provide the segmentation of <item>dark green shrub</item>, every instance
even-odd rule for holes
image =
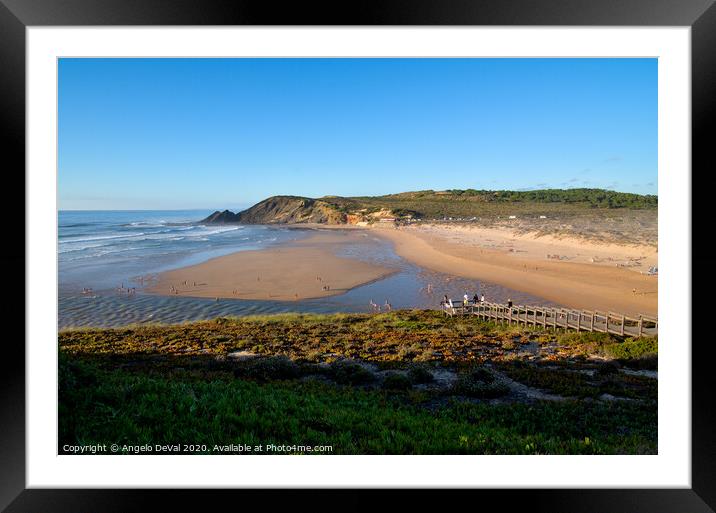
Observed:
[[[476,381],[489,384],[495,382],[495,374],[490,370],[484,367],[480,367],[473,369],[470,376],[473,381]]]
[[[341,384],[356,385],[368,384],[375,380],[374,374],[359,364],[351,362],[336,362],[331,365],[330,372],[331,377],[337,382]]]
[[[432,382],[434,379],[432,372],[423,366],[413,366],[408,370],[408,375],[411,381],[416,384],[423,384]]]
[[[299,375],[299,371],[298,367],[293,361],[286,357],[282,357],[253,358],[241,361],[235,363],[233,372],[235,377],[240,378],[248,378],[262,381],[277,380],[296,379]]]
[[[385,379],[383,383],[383,388],[388,389],[386,390],[402,391],[410,389],[412,385],[411,381],[408,377],[401,373],[391,373],[386,375]]]
[[[612,362],[605,362],[598,367],[595,372],[595,376],[603,377],[613,375],[619,373],[619,367],[616,363]]]
[[[458,377],[457,381],[453,386],[453,392],[471,397],[480,398],[493,398],[505,395],[509,392],[509,387],[492,371],[484,367],[477,367],[462,373]]]

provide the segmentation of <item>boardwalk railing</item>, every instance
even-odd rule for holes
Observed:
[[[560,328],[581,331],[600,332],[632,337],[653,336],[658,334],[658,319],[654,316],[641,315],[634,317],[608,311],[605,312],[521,305],[508,306],[503,304],[487,303],[471,303],[465,304],[461,301],[452,301],[452,306],[447,302],[441,302],[442,311],[447,315],[474,315],[482,319],[493,320],[507,324],[517,324],[539,326],[556,329]]]

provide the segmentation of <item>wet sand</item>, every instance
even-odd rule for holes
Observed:
[[[571,237],[538,236],[517,233],[508,229],[464,226],[423,225],[397,228],[377,225],[372,228],[316,226],[317,230],[308,238],[278,247],[252,251],[244,251],[213,259],[200,264],[163,273],[145,291],[150,293],[191,297],[275,300],[304,300],[340,295],[351,289],[383,278],[395,272],[393,268],[335,255],[343,244],[360,244],[367,232],[392,241],[398,255],[422,268],[454,276],[493,283],[565,306],[589,310],[613,311],[630,315],[646,314],[655,315],[658,311],[658,277],[642,274],[652,265],[657,265],[656,246],[597,242]],[[305,229],[305,224],[294,227]]]
[[[356,244],[363,240],[357,231],[317,231],[311,237],[278,247],[239,252],[209,260],[203,263],[162,273],[145,291],[150,293],[193,297],[274,300],[299,300],[326,297],[344,293],[353,288],[385,277],[393,273],[394,269],[350,258],[336,256],[335,251],[345,244]]]
[[[492,282],[575,308],[591,310],[606,310],[633,315],[658,313],[658,277],[641,274],[651,265],[657,265],[656,247],[597,243],[574,238],[534,237],[512,233],[508,230],[462,227],[425,226],[395,228],[385,227],[374,228],[374,233],[392,240],[399,255],[422,267],[444,273]],[[548,258],[548,255],[559,255],[560,259]]]

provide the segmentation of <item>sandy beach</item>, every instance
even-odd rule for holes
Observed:
[[[342,244],[359,242],[367,232],[392,241],[397,254],[423,268],[451,275],[497,284],[570,307],[591,310],[611,311],[633,315],[644,314],[653,315],[658,313],[658,278],[644,274],[652,266],[659,265],[656,245],[596,241],[574,237],[531,234],[508,229],[461,225],[425,225],[398,227],[375,225],[371,228],[321,226],[308,238],[273,248],[240,252],[212,259],[203,263],[163,273],[146,290],[151,293],[195,297],[274,300],[296,300],[325,297],[341,294],[353,288],[388,276],[396,270],[358,260],[336,256],[336,249]]]
[[[308,238],[275,248],[239,252],[209,260],[203,263],[162,273],[146,290],[151,293],[195,297],[273,300],[296,300],[326,297],[341,294],[353,288],[386,277],[395,270],[354,259],[336,256],[335,250],[343,244],[360,241],[361,235],[356,231],[334,231],[317,231]]]
[[[607,244],[568,237],[561,238],[514,233],[508,230],[461,226],[424,225],[417,227],[376,227],[375,233],[392,240],[399,255],[425,268],[464,277],[487,281],[532,294],[573,308],[607,310],[628,314],[656,314],[658,310],[658,277],[641,274],[653,265],[657,265],[657,247],[646,245],[623,245],[616,243]]]

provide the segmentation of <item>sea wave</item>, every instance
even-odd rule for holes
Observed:
[[[203,225],[184,225],[160,230],[133,232],[118,234],[106,234],[65,238],[59,240],[58,253],[62,254],[83,251],[101,247],[118,246],[131,242],[158,241],[179,241],[183,240],[204,241],[210,240],[211,237],[239,230],[244,227],[233,226],[223,227],[211,227]],[[243,236],[241,240],[247,240],[250,238]]]
[[[59,244],[63,244],[95,241],[117,239],[122,239],[138,237],[145,235],[145,232],[135,234],[117,235],[108,235],[88,237],[75,238],[63,239],[59,240]]]

